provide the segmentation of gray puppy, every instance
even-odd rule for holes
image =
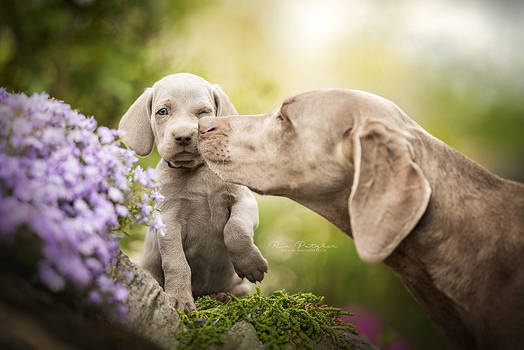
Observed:
[[[200,77],[185,72],[164,77],[149,88],[137,99],[121,119],[119,129],[125,131],[123,142],[140,156],[146,156],[152,151],[155,140],[162,159],[156,168],[161,193],[165,198],[161,206],[161,216],[167,228],[166,236],[161,236],[152,231],[147,232],[144,249],[139,264],[151,273],[168,294],[176,308],[194,310],[194,296],[214,294],[229,292],[239,296],[248,293],[251,287],[248,281],[254,282],[262,280],[267,269],[267,262],[253,242],[253,231],[258,225],[258,207],[253,194],[244,186],[225,183],[212,173],[202,159],[197,148],[198,119],[204,116],[233,115],[238,113],[218,85],[212,85]]]

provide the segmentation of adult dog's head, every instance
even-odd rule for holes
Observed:
[[[146,156],[151,152],[155,141],[161,157],[177,167],[193,167],[203,163],[197,147],[198,139],[198,119],[203,117],[238,114],[227,97],[218,85],[213,85],[195,74],[181,73],[167,76],[155,83],[151,88],[147,88],[123,116],[119,125],[119,129],[125,131],[123,142],[140,156]]]
[[[345,212],[349,214],[351,224],[349,233],[353,235],[359,254],[363,260],[371,262],[383,261],[415,226],[427,207],[431,192],[428,182],[416,162],[411,142],[414,137],[410,130],[422,129],[390,101],[368,93],[352,90],[331,89],[308,92],[285,100],[279,108],[265,115],[227,117],[214,119],[204,118],[200,120],[200,151],[210,168],[226,181],[245,185],[259,193],[285,196],[307,202],[318,198],[325,202],[344,193]]]

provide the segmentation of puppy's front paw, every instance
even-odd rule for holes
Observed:
[[[196,310],[196,308],[193,297],[192,297],[191,293],[168,293],[169,300],[172,305],[177,309],[179,310],[183,310],[185,309],[191,312]]]
[[[264,273],[267,272],[268,268],[267,260],[264,258],[257,247],[253,245],[247,252],[239,253],[232,255],[232,262],[235,270],[239,277],[243,278],[247,278],[250,282],[254,283],[258,281],[262,281],[264,277]]]

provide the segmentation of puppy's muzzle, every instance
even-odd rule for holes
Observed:
[[[184,132],[175,132],[173,135],[177,144],[181,146],[185,146],[190,145],[195,135],[194,134],[196,133]]]

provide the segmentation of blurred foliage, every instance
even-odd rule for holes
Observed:
[[[95,115],[102,124],[113,125],[129,102],[148,84],[157,71],[147,63],[148,40],[155,35],[167,24],[173,25],[175,31],[185,14],[194,9],[198,2],[178,0],[173,1],[167,0],[110,0],[106,1],[86,0],[18,0],[2,2],[0,13],[0,84],[16,91],[31,92],[45,91],[52,96],[67,102],[87,115]]]
[[[120,117],[144,89],[165,75],[183,71],[192,72],[222,86],[241,114],[265,113],[275,108],[285,97],[315,88],[341,87],[365,90],[381,95],[393,101],[432,134],[496,173],[515,180],[524,181],[524,74],[520,65],[523,45],[514,45],[506,34],[493,33],[502,49],[516,53],[514,59],[493,64],[491,57],[477,52],[459,55],[470,47],[488,40],[480,34],[449,48],[447,40],[422,42],[398,31],[402,24],[393,15],[415,1],[405,0],[388,4],[379,1],[347,2],[353,17],[338,22],[324,13],[337,1],[325,0],[308,12],[311,1],[252,0],[248,1],[218,0],[199,1],[165,0],[97,0],[3,1],[0,7],[0,84],[8,89],[27,92],[45,91],[87,114],[94,114],[101,125],[116,126]],[[365,264],[357,257],[352,240],[316,214],[290,200],[272,197],[258,197],[261,221],[256,233],[256,241],[269,262],[270,270],[262,284],[264,294],[284,288],[291,292],[306,291],[325,296],[328,303],[337,305],[358,304],[382,317],[391,328],[419,348],[438,349],[443,347],[430,322],[393,273],[384,265]],[[139,253],[146,228],[141,228],[123,239],[121,246],[135,258]],[[295,251],[282,249],[275,241],[285,245],[295,245],[297,241],[337,246],[324,251]],[[154,166],[160,157],[155,153],[140,161],[142,166]],[[487,3],[468,3],[472,8],[461,16],[479,12]],[[517,27],[521,21],[507,21],[518,16],[518,11],[511,11],[502,21]],[[380,6],[371,11],[362,10],[362,4]],[[408,21],[418,18],[409,14],[403,17]],[[466,18],[458,22],[468,29]],[[340,33],[327,32],[326,28],[337,29]],[[501,2],[497,11],[508,3]],[[443,31],[448,28],[433,26]]]

